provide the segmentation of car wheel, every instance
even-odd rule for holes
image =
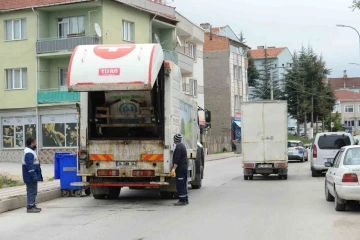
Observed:
[[[327,186],[326,179],[325,182],[325,195],[326,201],[330,202],[334,202],[335,199],[329,191]]]
[[[337,195],[336,190],[335,188],[335,210],[338,211],[345,211],[346,209],[346,201],[342,199]]]

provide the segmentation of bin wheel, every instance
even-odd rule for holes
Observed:
[[[85,193],[88,197],[91,193],[91,192],[90,188],[86,188],[88,189],[85,189]]]
[[[74,195],[77,197],[82,197],[82,190],[76,190],[75,192],[74,190]]]
[[[63,197],[69,197],[70,195],[70,191],[66,190],[62,190],[61,193]]]

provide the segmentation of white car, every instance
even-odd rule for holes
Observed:
[[[326,132],[322,133],[318,133],[315,138],[312,146],[310,155],[311,161],[311,165],[312,177],[317,177],[319,173],[326,172],[328,168],[325,166],[325,162],[330,161],[334,158],[339,149],[345,146],[351,145],[355,145],[356,143],[352,135],[348,133],[342,132]]]
[[[330,202],[335,200],[335,211],[346,211],[346,205],[349,201],[353,201],[360,202],[360,187],[359,183],[360,171],[360,146],[347,146],[340,149],[333,160],[334,161],[326,161],[325,166],[329,168],[326,174],[325,183],[325,194],[326,200]]]
[[[308,160],[308,153],[307,149],[301,141],[295,140],[289,140],[287,144],[288,144],[288,160],[299,160],[302,162],[303,162]]]

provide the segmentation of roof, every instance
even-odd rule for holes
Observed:
[[[347,90],[335,90],[335,95],[338,100],[360,100],[360,93],[355,92]]]
[[[334,89],[344,88],[349,87],[360,87],[360,78],[329,78],[328,81],[329,85]]]
[[[86,2],[95,1],[93,0],[10,0],[0,1],[0,11],[4,12],[5,11],[11,11],[25,9],[32,8],[49,6],[67,4],[82,2]]]
[[[229,26],[227,25],[228,26],[219,27],[215,27],[211,29],[212,31],[212,33],[216,34],[220,34],[218,33],[224,29],[225,28]]]
[[[286,49],[287,49],[286,47],[283,47],[279,48],[267,48],[266,51],[267,57],[272,58],[276,58],[280,53]],[[260,59],[265,58],[265,49],[253,49],[255,50],[250,50],[251,57],[255,59]]]

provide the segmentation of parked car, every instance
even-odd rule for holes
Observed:
[[[299,160],[302,162],[307,161],[308,159],[308,153],[307,149],[301,141],[297,140],[289,140],[287,144],[288,146],[288,160]]]
[[[317,177],[319,173],[326,172],[329,168],[325,166],[325,162],[332,161],[339,149],[345,146],[351,145],[355,145],[356,143],[352,135],[348,133],[342,132],[326,132],[322,133],[318,133],[315,138],[311,150],[310,158],[312,177]]]
[[[359,183],[360,171],[360,146],[347,146],[340,149],[333,160],[325,162],[325,166],[329,168],[326,174],[325,183],[325,196],[326,200],[330,202],[335,201],[335,211],[346,211],[346,204],[350,201],[360,201],[360,187]]]

